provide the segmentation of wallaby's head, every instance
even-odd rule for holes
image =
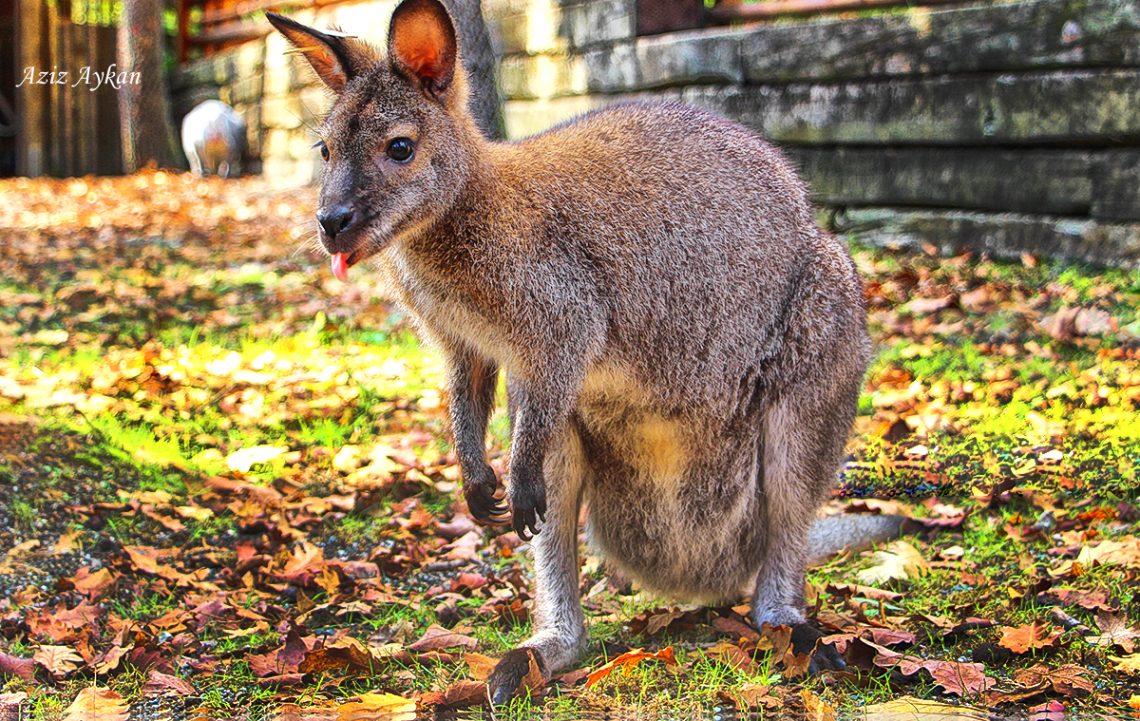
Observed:
[[[467,110],[467,88],[453,22],[440,0],[403,0],[391,17],[386,53],[341,33],[319,31],[269,12],[267,18],[305,58],[336,98],[321,128],[318,146],[324,161],[318,218],[323,246],[331,255],[334,274],[344,281],[348,268],[388,246],[393,240],[442,216],[451,206],[469,178],[479,131]]]

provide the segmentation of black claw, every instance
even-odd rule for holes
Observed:
[[[531,663],[533,659],[543,683],[549,678],[545,661],[540,651],[536,649],[517,648],[504,655],[497,664],[487,680],[491,701],[494,706],[501,706],[507,704],[513,695],[521,691],[525,686],[536,687],[531,685],[538,680],[533,678],[524,682],[531,670]]]
[[[812,659],[808,667],[808,672],[814,675],[828,670],[835,671],[846,669],[845,662],[834,646],[826,644],[818,644],[817,641],[823,637],[823,633],[809,624],[804,623],[794,626],[791,638],[792,649],[795,654],[812,654]]]

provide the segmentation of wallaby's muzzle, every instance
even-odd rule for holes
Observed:
[[[319,209],[316,216],[323,233],[323,244],[331,255],[331,266],[334,276],[343,282],[347,282],[347,269],[363,258],[359,244],[352,239],[353,231],[362,225],[360,221],[361,214],[357,212],[353,206],[348,204],[336,204]]]
[[[346,205],[339,205],[322,209],[317,212],[317,220],[330,242],[335,240],[338,235],[353,228],[356,223],[357,215],[353,207]]]

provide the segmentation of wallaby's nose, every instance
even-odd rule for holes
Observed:
[[[318,221],[330,240],[335,239],[337,235],[351,227],[355,221],[355,211],[351,206],[342,205],[318,211],[317,216]]]

